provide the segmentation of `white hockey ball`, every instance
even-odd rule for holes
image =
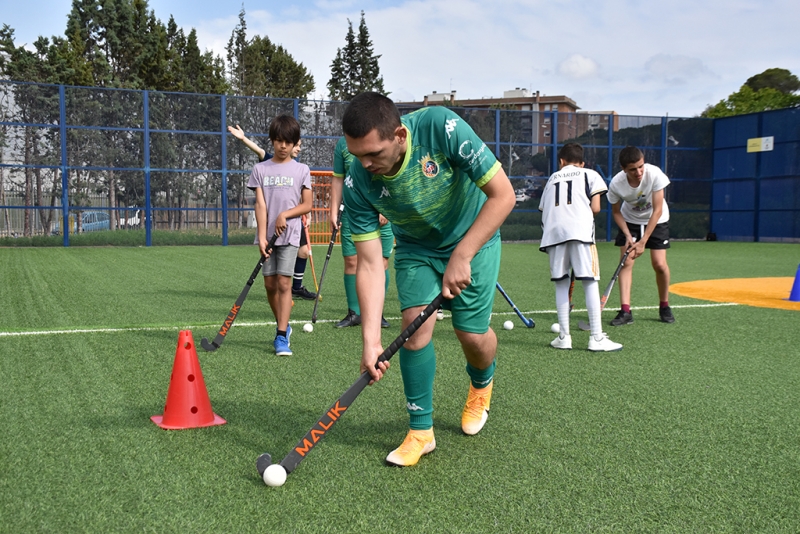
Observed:
[[[558,323],[553,323],[551,326],[551,332],[556,333],[556,334],[560,333],[560,324]]]
[[[310,333],[313,332],[313,325],[310,323],[306,323],[303,327],[304,332]]]
[[[285,469],[279,464],[272,464],[263,472],[263,479],[266,485],[274,487],[282,486],[285,483],[287,476]]]
[[[512,330],[514,327],[514,323],[510,320],[508,320],[503,323],[503,328],[507,330]]]

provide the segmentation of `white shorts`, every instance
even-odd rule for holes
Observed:
[[[592,244],[587,244],[576,241],[568,241],[568,242],[546,248],[549,257],[551,276],[551,280],[555,281],[570,277],[570,268],[574,273],[576,280],[599,280],[599,264],[596,246]]]

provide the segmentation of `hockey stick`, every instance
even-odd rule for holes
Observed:
[[[311,319],[312,323],[316,323],[317,317],[317,311],[320,298],[321,300],[320,290],[322,286],[328,265],[336,239],[337,234],[341,226],[341,219],[344,208],[344,204],[340,204],[338,212],[338,217],[337,224],[333,229],[325,260],[319,281],[319,286],[317,289],[317,296],[316,296]]]
[[[568,296],[569,300],[569,309],[570,313],[574,309],[573,296],[575,284],[575,278],[574,271],[570,268],[570,283]]]
[[[308,228],[305,224],[306,220],[306,216],[303,216],[303,227],[305,232],[308,250],[308,258],[311,264],[312,276],[313,277],[316,294],[319,295],[319,287],[317,283],[317,279],[313,260],[313,256],[310,237],[308,230]]]
[[[287,474],[292,472],[298,465],[326,434],[351,405],[372,379],[370,373],[366,371],[343,393],[279,464]],[[435,315],[443,299],[442,293],[438,294],[410,324],[378,357],[378,362],[388,361],[431,315]],[[258,457],[256,465],[259,475],[263,477],[264,472],[272,463],[271,454],[263,453]]]
[[[604,309],[615,283],[628,257],[630,250],[627,250],[624,254],[605,290],[600,299],[601,311]],[[590,325],[583,321],[579,321],[578,325],[581,330],[590,331]]]
[[[503,296],[513,309],[525,325],[526,327],[530,328],[534,328],[535,324],[534,320],[525,317],[522,313],[513,302],[507,294],[503,289],[499,282],[496,282],[496,286]]]
[[[250,276],[246,284],[212,342],[209,342],[207,338],[202,338],[201,345],[203,349],[210,352],[214,351],[220,347],[235,320],[256,277],[261,270],[263,265],[267,258],[267,256],[261,256]],[[266,250],[267,255],[271,253],[278,236],[277,232],[272,237],[267,245]]]

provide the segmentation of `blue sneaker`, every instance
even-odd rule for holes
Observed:
[[[291,326],[287,326],[287,336],[276,336],[273,343],[275,351],[277,356],[291,356],[292,352],[290,348],[290,338],[292,331]]]

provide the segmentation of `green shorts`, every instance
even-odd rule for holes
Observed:
[[[342,249],[342,253],[343,257],[356,256],[356,248],[351,236],[351,232],[348,218],[346,212],[342,215],[340,233]],[[394,244],[394,235],[391,227],[391,223],[388,223],[381,227],[381,239],[383,254],[383,258],[390,258]]]
[[[501,241],[498,239],[492,244],[480,250],[471,263],[472,283],[457,297],[452,300],[444,299],[443,308],[452,311],[453,328],[466,332],[479,334],[486,333],[489,329],[501,258]],[[447,266],[447,259],[405,254],[401,259],[395,258],[396,281],[401,309],[427,305],[432,301],[441,290],[443,274]]]

